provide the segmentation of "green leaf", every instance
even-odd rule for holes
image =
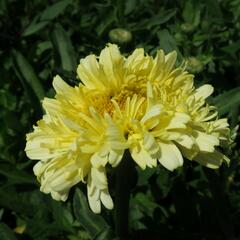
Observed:
[[[52,5],[47,7],[42,13],[40,17],[40,20],[50,20],[54,19],[62,13],[63,13],[67,6],[71,3],[72,3],[72,0],[61,0],[63,1],[59,1]]]
[[[113,11],[111,11],[107,14],[96,28],[96,33],[99,35],[97,36],[101,36],[112,23],[116,21],[116,13],[114,9],[111,10]]]
[[[73,217],[71,213],[67,208],[66,203],[64,206],[62,203],[54,201],[52,201],[53,216],[59,227],[59,228],[64,229],[68,231],[73,233],[74,232],[73,225]]]
[[[201,9],[200,2],[196,1],[188,0],[190,1],[187,1],[183,10],[182,14],[184,21],[195,26],[197,26],[198,25],[200,21],[200,17]]]
[[[127,0],[129,1],[125,1],[125,5],[124,14],[127,15],[134,11],[136,7],[137,3],[137,0]]]
[[[156,25],[159,25],[165,23],[170,20],[174,15],[175,17],[176,11],[175,9],[170,9],[172,10],[167,10],[158,14],[154,16],[150,19],[147,21],[146,28],[150,29],[152,27]]]
[[[143,172],[142,170],[138,168],[138,179],[137,186],[141,186],[147,184],[150,177],[151,178],[156,172],[156,168],[146,168]]]
[[[102,233],[107,229],[109,228],[108,224],[105,221],[100,215],[95,214],[90,210],[85,196],[80,189],[76,189],[73,200],[73,207],[74,213],[77,219],[80,223],[89,233],[93,239],[98,236]]]
[[[33,68],[26,58],[23,55],[23,54],[16,50],[13,50],[12,52],[13,54],[15,65],[18,71],[22,78],[32,89],[39,100],[42,100],[45,94],[44,91],[43,87],[35,72]]]
[[[33,176],[27,173],[22,170],[17,169],[16,166],[15,166],[11,164],[6,164],[0,163],[0,175],[2,175],[8,178],[9,183],[14,184],[12,183],[19,184],[28,183],[32,184],[36,184],[36,182]]]
[[[205,4],[206,4],[207,12],[208,13],[207,16],[208,17],[210,21],[215,22],[217,19],[218,23],[222,23],[224,21],[223,14],[221,10],[220,3],[218,0],[204,0]],[[215,20],[212,20],[213,19]]]
[[[160,47],[165,50],[163,51],[169,52],[177,49],[177,46],[175,41],[173,37],[172,37],[167,29],[165,29],[163,30],[159,32],[158,31],[158,36],[160,43]]]
[[[41,193],[37,189],[34,193],[29,191],[30,192],[26,192],[20,191],[22,192],[17,192],[13,185],[8,187],[5,183],[4,187],[0,187],[0,206],[4,206],[3,207],[11,210],[18,214],[22,214],[25,216],[31,216],[31,217],[35,215],[37,210],[41,210],[43,211],[42,205],[40,206],[39,202],[41,202]]]
[[[181,63],[183,58],[181,53],[179,52],[176,41],[175,40],[172,36],[167,29],[164,29],[157,33],[157,35],[159,40],[160,48],[161,48],[167,53],[172,51],[175,50],[177,51],[178,55],[177,55],[179,63],[180,61]]]
[[[157,203],[155,203],[153,199],[148,195],[140,192],[139,194],[138,192],[134,198],[134,204],[138,205],[141,210],[144,214],[148,216],[153,217],[154,210],[158,207]]]
[[[16,96],[13,95],[8,91],[4,89],[1,89],[0,92],[0,105],[9,110],[10,110],[10,111],[15,109],[16,105]]]
[[[3,240],[17,240],[17,238],[16,238],[14,233],[6,224],[2,223],[0,223],[0,239]]]
[[[229,45],[222,48],[223,51],[230,54],[230,55],[234,57],[236,56],[236,52],[240,49],[240,41],[236,41],[236,42],[229,44]]]
[[[219,226],[221,230],[224,234],[226,238],[230,239],[234,239],[234,228],[232,224],[233,220],[234,219],[230,213],[230,210],[228,204],[228,199],[226,196],[226,182],[224,182],[223,177],[223,176],[211,171],[210,169],[204,168],[203,170],[205,175],[208,180],[209,187],[210,191],[211,191],[213,204],[216,215],[216,219],[218,220]]]
[[[76,67],[76,58],[74,49],[70,38],[66,32],[60,24],[56,24],[55,28],[54,29],[51,34],[52,44],[53,42],[54,51],[57,63],[59,65],[65,70],[70,71],[75,71]]]
[[[95,236],[93,240],[112,240],[114,238],[114,234],[110,227],[109,227],[105,229],[96,236]]]
[[[43,20],[45,21],[38,22],[38,20],[39,16],[35,17],[34,19],[23,32],[22,35],[24,37],[31,35],[39,31],[45,27],[45,26],[49,24],[49,21]]]
[[[176,10],[174,9],[170,9],[172,10],[167,10],[159,13],[155,15],[149,19],[145,19],[139,22],[134,25],[131,30],[151,29],[152,27],[157,26],[158,26],[167,22],[176,14]]]
[[[224,115],[224,114],[228,113],[234,109],[239,107],[240,105],[240,87],[233,89],[226,92],[214,98],[213,101],[214,105],[216,105],[218,109],[218,111],[220,115]]]
[[[173,178],[166,169],[165,169],[161,167],[161,168],[158,169],[158,172],[156,182],[159,188],[158,189],[158,197],[159,197],[163,198],[167,196],[167,195],[171,190],[173,182]]]
[[[52,5],[47,7],[42,13],[38,14],[23,32],[22,35],[23,36],[25,37],[33,34],[37,32],[42,29],[50,23],[50,20],[52,20],[59,16],[62,12],[63,13],[67,6],[71,3],[72,3],[72,0],[62,0]]]

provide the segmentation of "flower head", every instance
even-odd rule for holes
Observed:
[[[193,80],[194,76],[188,73],[183,66],[175,67],[177,53],[173,52],[166,55],[160,49],[154,58],[145,54],[143,49],[136,49],[131,55],[126,58],[122,55],[116,45],[109,44],[101,51],[100,56],[90,55],[80,61],[77,71],[78,76],[81,81],[78,86],[71,87],[58,76],[54,77],[53,84],[56,94],[54,99],[45,98],[42,103],[46,113],[34,128],[32,133],[27,134],[26,154],[29,158],[40,160],[34,167],[34,172],[41,184],[41,191],[51,194],[55,200],[66,200],[71,187],[80,182],[86,182],[90,207],[96,213],[101,211],[101,203],[108,209],[113,209],[113,202],[109,193],[107,180],[106,169],[107,164],[116,167],[121,161],[125,150],[129,150],[134,162],[143,169],[147,167],[155,167],[159,163],[171,171],[183,165],[183,157],[190,160],[194,160],[210,168],[218,168],[224,160],[228,163],[229,159],[218,150],[218,146],[228,139],[228,124],[226,119],[218,119],[216,109],[204,101],[213,91],[213,87],[207,84],[195,89]]]

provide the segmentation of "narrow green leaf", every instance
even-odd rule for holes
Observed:
[[[34,21],[36,22],[31,22],[29,26],[23,31],[22,36],[25,37],[33,34],[39,31],[45,27],[45,26],[49,24],[49,21],[45,21],[47,20],[39,22]]]
[[[0,223],[0,239],[3,240],[17,240],[17,239],[14,234],[14,233],[6,224],[2,223]]]
[[[163,12],[161,12],[154,16],[149,19],[145,19],[135,24],[134,25],[131,29],[132,30],[136,30],[147,29],[145,28],[150,29],[155,26],[157,25],[158,26],[162,24],[167,22],[168,21],[176,14],[176,10],[174,9],[170,9],[172,10],[167,10]]]
[[[4,208],[1,208],[0,211],[0,222],[2,219],[2,217],[4,213]]]
[[[161,48],[167,53],[172,52],[170,51],[176,50],[177,52],[177,64],[180,64],[183,60],[183,59],[182,55],[177,46],[177,44],[175,40],[172,35],[171,35],[167,29],[164,29],[157,33],[157,34],[159,41],[160,48]]]
[[[114,234],[110,227],[105,229],[101,232],[95,237],[94,238],[93,240],[112,240],[114,238]]]
[[[159,15],[154,16],[150,19],[148,21],[146,27],[149,29],[154,26],[157,25],[159,25],[165,23],[171,19],[176,13],[176,10],[174,9],[170,9],[172,10],[167,10],[158,14]]]
[[[67,208],[67,207],[66,203],[64,206],[62,203],[55,201],[53,201],[51,202],[52,206],[52,210],[53,216],[55,220],[59,227],[60,228],[73,233],[74,232],[73,225],[73,217],[71,213]]]
[[[0,105],[7,109],[11,111],[15,109],[16,105],[16,96],[13,95],[8,91],[4,89],[0,89]]]
[[[65,70],[70,71],[75,71],[76,67],[76,61],[75,52],[70,38],[66,32],[60,24],[56,24],[55,28],[54,29],[51,34],[52,44],[53,42],[54,51],[57,63],[59,65]]]
[[[89,233],[93,238],[97,236],[102,232],[109,227],[108,225],[103,218],[99,215],[94,214],[89,208],[87,201],[85,196],[80,189],[76,189],[73,200],[73,207],[74,213],[77,219],[80,223]]]
[[[20,72],[20,70],[18,68],[16,62],[13,66],[13,69],[17,77],[21,83],[28,98],[29,98],[29,102],[32,106],[35,111],[35,115],[36,119],[39,119],[42,115],[42,109],[41,104],[39,100],[39,99],[30,85],[31,84],[28,84]]]
[[[52,5],[47,7],[42,13],[40,19],[41,20],[51,20],[55,18],[61,14],[65,9],[72,1],[73,0],[61,0],[63,1],[59,1]]]
[[[200,20],[201,7],[200,2],[195,2],[197,1],[188,0],[190,1],[186,1],[185,6],[182,12],[182,16],[185,22],[186,22],[190,24],[194,24],[192,25],[197,26],[199,24]]]
[[[138,0],[129,0],[125,2],[125,5],[124,14],[127,15],[134,11],[136,9],[137,1]]]
[[[236,41],[236,42],[230,44],[222,48],[223,51],[227,53],[228,53],[234,57],[236,56],[236,52],[240,49],[240,41]]]
[[[240,105],[240,87],[233,89],[226,92],[214,98],[213,101],[214,105],[216,105],[218,109],[219,114],[222,115],[223,115],[230,112],[231,111],[235,108],[238,108]]]
[[[51,20],[55,19],[57,17],[62,13],[63,13],[66,8],[72,1],[73,0],[62,0],[52,5],[47,7],[42,13],[38,14],[22,33],[22,36],[26,37],[27,36],[31,35],[39,31],[49,24]]]
[[[98,26],[96,27],[96,31],[98,35],[99,36],[100,36],[105,32],[107,28],[116,21],[116,13],[114,9],[108,13],[102,20]]]
[[[42,100],[45,94],[44,95],[44,90],[41,83],[36,74],[33,68],[25,57],[19,51],[15,50],[12,51],[15,64],[16,67],[21,76],[32,89],[39,100]]]
[[[5,164],[1,163],[0,166],[0,175],[2,175],[8,178],[10,184],[11,183],[15,183],[20,184],[25,183],[36,184],[36,182],[33,176],[27,173],[22,170],[17,169],[16,167],[11,164]]]

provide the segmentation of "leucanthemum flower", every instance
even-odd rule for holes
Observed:
[[[96,213],[101,212],[101,203],[108,209],[113,209],[113,202],[109,192],[106,171],[106,164],[115,167],[120,163],[125,151],[129,150],[132,158],[141,169],[156,167],[158,163],[171,171],[183,165],[183,158],[196,161],[210,168],[218,168],[224,161],[228,163],[229,159],[219,151],[219,146],[228,139],[229,132],[227,119],[218,119],[216,108],[207,104],[205,100],[213,91],[213,87],[208,84],[196,89],[193,84],[194,76],[185,71],[185,66],[175,67],[177,55],[175,51],[165,55],[163,51],[159,50],[154,58],[145,54],[143,49],[136,49],[127,59],[122,55],[116,45],[108,44],[101,52],[99,57],[92,54],[81,60],[77,72],[80,81],[78,86],[72,87],[63,81],[60,76],[56,76],[53,81],[53,86],[56,92],[55,99],[44,98],[43,103],[45,114],[31,133],[27,134],[26,154],[29,158],[39,160],[34,167],[34,172],[41,184],[41,191],[51,194],[54,199],[63,201],[67,199],[70,188],[80,182],[86,183],[90,207]]]

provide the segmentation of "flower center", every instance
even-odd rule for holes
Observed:
[[[136,94],[138,98],[145,97],[146,95],[146,78],[136,78],[136,75],[134,79],[130,77],[127,84],[124,84],[120,90],[120,91],[114,93],[108,92],[96,92],[95,90],[87,92],[87,109],[91,106],[101,115],[103,116],[105,112],[109,113],[112,116],[115,109],[114,105],[112,101],[113,100],[118,104],[120,109],[123,110],[125,107],[128,96],[131,99]]]

